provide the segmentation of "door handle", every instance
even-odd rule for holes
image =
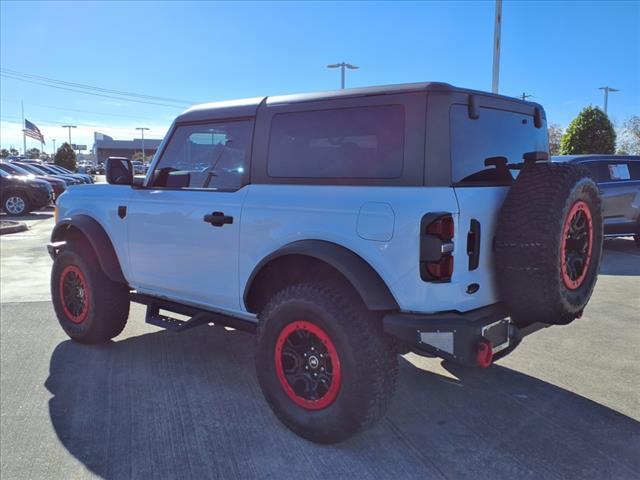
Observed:
[[[204,215],[203,220],[204,222],[209,223],[213,226],[220,227],[226,224],[233,224],[233,216],[228,216],[221,212],[213,212],[212,214],[208,214]]]

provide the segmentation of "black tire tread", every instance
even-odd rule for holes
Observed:
[[[352,295],[339,293],[335,285],[319,283],[302,283],[285,288],[275,295],[267,304],[260,316],[261,320],[257,330],[257,342],[259,346],[269,324],[261,319],[268,319],[272,311],[280,305],[292,301],[308,301],[320,306],[334,318],[340,319],[340,328],[344,328],[357,363],[356,369],[359,373],[355,390],[362,393],[361,411],[354,427],[346,427],[340,431],[333,430],[324,432],[306,431],[299,426],[291,423],[270,399],[268,394],[264,396],[278,418],[293,431],[303,437],[319,443],[332,443],[340,441],[356,433],[369,427],[383,417],[391,402],[397,381],[398,373],[398,365],[396,349],[391,338],[384,334],[381,321],[370,312]]]
[[[584,306],[592,293],[601,255],[602,239],[601,203],[596,184],[589,172],[584,167],[572,164],[557,164],[545,162],[525,167],[508,193],[499,215],[494,246],[497,277],[499,290],[517,323],[526,324],[538,321],[561,324],[569,323]],[[562,228],[566,214],[572,203],[572,191],[585,191],[590,200],[595,229],[590,278],[585,279],[583,295],[570,297],[564,295],[560,285],[559,266],[559,254]]]
[[[130,302],[128,296],[128,289],[126,285],[110,280],[102,270],[92,250],[84,245],[72,245],[60,252],[54,263],[51,280],[52,297],[55,310],[61,325],[67,334],[75,340],[81,343],[93,344],[105,342],[119,335],[125,328],[129,314]],[[62,270],[69,262],[79,266],[89,281],[90,294],[93,300],[93,308],[90,312],[91,322],[87,329],[76,327],[67,320],[59,300],[57,283]]]

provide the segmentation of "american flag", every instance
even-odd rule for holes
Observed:
[[[25,119],[25,126],[24,133],[25,135],[37,140],[44,144],[44,137],[36,125],[29,121]]]

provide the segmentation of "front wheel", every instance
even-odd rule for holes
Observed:
[[[256,367],[259,383],[269,405],[281,421],[295,433],[314,442],[331,443],[340,441],[371,425],[385,414],[395,387],[398,368],[396,350],[392,340],[383,333],[380,319],[366,310],[358,298],[338,293],[344,291],[331,285],[309,283],[291,286],[278,293],[268,304],[260,316],[257,339]]]
[[[98,343],[107,341],[121,333],[128,319],[129,309],[128,289],[126,285],[111,281],[100,268],[97,259],[88,246],[81,248],[71,246],[59,253],[53,264],[51,280],[52,301],[60,324],[70,338],[82,343]]]

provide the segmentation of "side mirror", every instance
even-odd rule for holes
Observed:
[[[105,171],[106,175],[106,179],[109,184],[120,185],[133,185],[133,169],[131,161],[129,159],[122,157],[109,157],[106,161]]]

